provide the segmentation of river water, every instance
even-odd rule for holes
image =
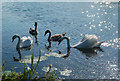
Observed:
[[[24,60],[28,66],[30,67],[30,58],[32,53],[34,52],[35,54],[35,59],[34,64],[38,58],[38,54],[40,49],[41,51],[41,56],[42,54],[41,60],[38,66],[37,71],[42,76],[51,63],[53,65],[54,69],[59,76],[59,78],[72,79],[114,79],[118,78],[118,24],[118,3],[102,3],[82,2],[7,2],[2,4],[2,60],[5,60],[6,66],[5,70],[11,70],[12,67],[16,72],[23,72],[24,64]],[[48,50],[46,49],[45,44],[48,45],[47,39],[48,35],[44,36],[44,32],[48,29],[52,31],[52,35],[57,34],[61,34],[65,32],[66,32],[66,36],[70,38],[70,44],[73,45],[80,41],[84,35],[89,34],[94,34],[99,37],[99,41],[104,41],[106,42],[101,45],[101,49],[97,50],[87,51],[78,50],[73,48],[70,49],[70,54],[65,58],[61,57],[67,54],[67,48],[66,50],[67,45],[66,41],[64,41],[58,46],[58,42],[52,42],[52,47]],[[33,26],[35,21],[39,22],[38,23],[38,32],[39,30],[38,39],[38,45],[36,45],[34,40],[33,47],[29,50],[21,50],[22,58],[22,62],[17,62],[13,60],[14,55],[17,59],[18,57],[18,53],[16,50],[17,38],[12,44],[12,36],[16,34],[18,34],[20,37],[25,36],[30,36],[29,32],[29,28]],[[60,50],[62,54],[58,54]],[[35,40],[35,38],[32,39]]]

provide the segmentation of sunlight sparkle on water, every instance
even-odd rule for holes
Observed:
[[[98,11],[100,11],[100,8],[98,8]]]
[[[27,63],[31,63],[31,56],[30,58],[31,55],[27,56],[26,57],[26,58],[21,60],[20,63],[25,63],[23,62]],[[49,59],[45,56],[41,56],[40,59],[40,61],[43,61]],[[38,60],[39,57],[34,57],[34,59],[33,63],[36,64]]]
[[[102,22],[104,21],[100,21],[100,24],[104,23]]]
[[[85,12],[80,12],[83,14]]]
[[[103,22],[106,23],[106,21]]]
[[[102,44],[102,45],[107,47],[112,45],[109,43],[105,43],[107,42],[103,43]]]
[[[49,56],[60,57],[62,57],[66,54],[59,54],[55,52],[51,52],[53,53],[46,54],[44,55]]]
[[[91,8],[94,8],[93,4],[92,6],[91,4]]]
[[[114,17],[116,14],[113,14]]]
[[[104,13],[107,14],[107,12]]]
[[[88,10],[85,12],[88,13]]]
[[[89,28],[92,29],[92,27]]]
[[[80,34],[80,36],[83,36],[83,34]]]
[[[42,70],[46,72],[48,72],[50,68],[51,67],[43,67]],[[56,70],[58,69],[54,67],[52,67],[50,71],[51,72],[55,71]]]
[[[107,28],[107,26],[104,27]]]
[[[118,33],[118,31],[115,32]]]
[[[101,26],[101,24],[98,24],[98,26]]]
[[[100,29],[101,32],[104,30]]]
[[[101,4],[100,7],[103,7]]]
[[[99,13],[96,14],[99,15]]]
[[[70,76],[70,73],[73,71],[71,70],[65,69],[64,71],[60,71],[60,74],[64,76]]]
[[[109,6],[109,8],[112,8],[112,6]]]
[[[110,4],[110,1],[109,3],[107,0],[106,5]]]
[[[90,25],[92,22],[89,22]]]
[[[87,26],[87,24],[83,25],[86,26]]]
[[[95,28],[97,26],[94,25],[92,25],[90,26]]]
[[[107,29],[110,30],[110,28]]]

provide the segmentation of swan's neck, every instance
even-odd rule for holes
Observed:
[[[70,46],[70,41],[67,37],[67,47],[68,49],[72,46]]]
[[[70,47],[71,49],[70,42],[69,38],[65,37],[63,37],[62,40],[66,39],[67,41],[67,46],[68,50]]]
[[[16,48],[20,48],[20,37],[18,36],[17,35],[18,41]]]
[[[37,30],[37,26],[35,26],[35,32]]]
[[[51,33],[49,30],[48,34],[49,32],[48,41],[50,41]]]

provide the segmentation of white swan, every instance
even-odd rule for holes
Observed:
[[[91,48],[100,47],[100,45],[105,41],[99,42],[97,42],[98,38],[96,35],[85,35],[80,42],[79,42],[75,45],[74,46],[70,46],[70,41],[68,37],[63,37],[57,42],[59,42],[58,45],[65,39],[67,40],[67,47],[68,49],[72,47],[75,48],[79,49],[82,48]]]
[[[33,44],[33,40],[32,37],[28,36],[28,37],[25,36],[21,38],[20,37],[19,35],[14,35],[12,38],[12,43],[16,37],[17,39],[18,37],[18,42],[16,46],[16,48],[21,49],[19,48],[24,48],[29,47]]]

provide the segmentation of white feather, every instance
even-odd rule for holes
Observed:
[[[85,35],[80,42],[73,46],[71,47],[80,48],[88,48],[99,47],[100,46],[102,42],[96,42],[98,41],[98,37],[95,35]]]
[[[32,45],[33,44],[33,40],[32,37],[28,36],[28,37],[25,36],[21,38],[20,41],[20,48],[28,47]]]

